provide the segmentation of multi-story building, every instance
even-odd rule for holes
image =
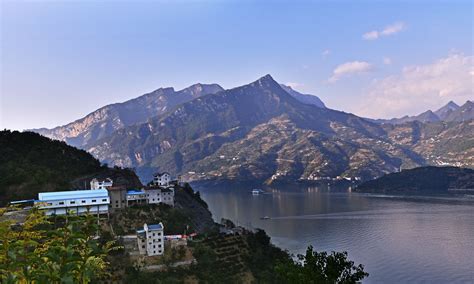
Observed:
[[[113,186],[113,180],[109,178],[104,179],[106,180],[100,181],[99,180],[95,178],[91,180],[90,185],[91,190],[106,189]]]
[[[165,204],[167,204],[171,206],[174,206],[174,188],[165,188],[161,189],[161,202]]]
[[[38,199],[35,203],[40,209],[44,210],[46,215],[55,215],[76,214],[76,215],[89,213],[90,214],[108,214],[109,205],[110,201],[108,191],[104,189],[100,189],[96,190],[83,190],[51,192],[43,192],[38,194]]]
[[[127,207],[127,190],[125,186],[112,186],[107,188],[109,194],[110,200],[110,207],[111,209],[115,209]]]
[[[162,202],[162,189],[158,187],[147,187],[145,190],[145,191],[147,195],[147,199],[149,204],[157,204]]]
[[[154,204],[163,203],[167,204],[171,206],[174,206],[174,188],[169,187],[165,188],[159,186],[153,185],[155,186],[149,186],[145,188],[145,191],[147,195],[147,200],[148,204]]]
[[[154,174],[153,179],[153,184],[156,185],[167,187],[171,181],[171,176],[169,173],[165,172],[161,173],[158,173]]]
[[[138,246],[140,254],[149,256],[162,255],[164,252],[164,228],[161,222],[158,224],[150,225],[144,224],[144,228],[137,230],[137,238]]]

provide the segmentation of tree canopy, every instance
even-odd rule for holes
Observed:
[[[357,283],[369,275],[364,269],[363,265],[354,265],[354,262],[347,259],[347,252],[332,252],[329,254],[326,252],[318,252],[314,251],[312,246],[309,246],[305,255],[298,255],[298,260],[293,262],[288,262],[277,265],[276,270],[279,282],[286,283],[307,283],[328,284],[332,284],[336,283],[345,284]]]
[[[107,275],[107,262],[106,258],[109,252],[118,248],[113,241],[103,241],[97,236],[98,228],[97,220],[93,215],[81,216],[57,216],[55,222],[51,221],[35,208],[29,214],[23,224],[14,224],[11,220],[0,221],[0,282],[7,283],[90,283]],[[0,209],[0,218],[4,216],[7,209]]]

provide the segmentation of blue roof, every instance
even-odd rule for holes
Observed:
[[[50,192],[46,192],[38,193],[38,200],[41,201],[46,201],[59,200],[68,199],[91,198],[95,197],[98,198],[104,197],[108,197],[108,191],[105,189],[102,189],[98,190],[76,190],[68,191]]]
[[[127,190],[127,194],[130,195],[141,194],[145,194],[145,192],[140,190],[132,189],[131,190]]]
[[[160,224],[156,224],[148,225],[148,229],[151,230],[159,230],[163,229],[163,227],[161,223]]]

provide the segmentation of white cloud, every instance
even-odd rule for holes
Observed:
[[[323,58],[324,58],[330,55],[331,54],[331,50],[327,49],[325,50],[321,53],[321,54]]]
[[[405,29],[406,27],[405,23],[401,22],[397,22],[387,26],[382,30],[380,31],[375,30],[364,33],[362,37],[366,40],[375,40],[379,38],[379,37],[393,35]]]
[[[405,29],[405,24],[402,22],[397,22],[395,23],[384,28],[384,29],[381,33],[381,35],[385,35],[386,36],[390,35],[395,34]]]
[[[404,68],[400,74],[389,76],[379,81],[375,81],[368,91],[368,95],[362,100],[362,104],[358,109],[353,111],[361,115],[380,118],[397,117],[405,115],[412,115],[417,114],[429,109],[435,110],[449,101],[453,100],[463,104],[467,99],[472,99],[474,92],[474,56],[465,56],[462,52],[455,54],[451,54],[430,64],[418,66],[409,66]]]
[[[367,40],[374,40],[378,38],[379,36],[379,32],[377,31],[371,31],[369,32],[368,32],[364,34],[363,33],[363,38]]]
[[[391,58],[387,57],[384,57],[383,59],[383,63],[386,65],[391,65],[392,63],[392,62]]]
[[[356,74],[366,72],[372,69],[372,65],[370,63],[363,61],[353,61],[351,62],[347,62],[343,64],[339,65],[334,69],[333,74],[329,79],[328,81],[331,83],[338,81],[341,77],[346,76],[352,74]]]

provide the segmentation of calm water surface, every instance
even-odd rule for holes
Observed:
[[[219,222],[221,218],[227,218],[240,225],[256,228],[263,228],[271,237],[273,243],[293,253],[303,253],[308,245],[313,245],[316,250],[335,251],[348,251],[349,257],[357,263],[363,263],[370,275],[364,283],[474,283],[474,202],[451,202],[428,198],[421,200],[410,198],[392,198],[362,195],[344,190],[329,190],[325,188],[310,187],[266,189],[266,193],[255,196],[250,193],[251,188],[222,186],[217,188],[198,188],[203,198],[208,204],[215,220]],[[270,216],[271,220],[261,220],[261,216]]]

